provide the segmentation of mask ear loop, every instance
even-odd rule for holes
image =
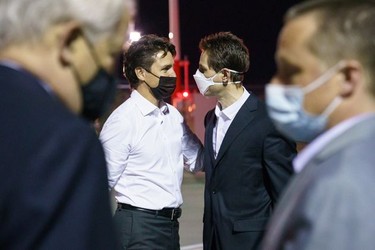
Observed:
[[[224,68],[221,70],[225,73],[223,73],[226,78],[227,76],[227,72],[233,73],[234,74],[243,75],[244,73],[245,72],[240,72],[226,68]],[[243,81],[230,81],[226,80],[225,83],[223,80],[223,85],[226,86],[230,83],[233,84],[239,84]]]
[[[100,63],[99,56],[98,56],[94,46],[90,40],[86,37],[83,31],[78,31],[80,32],[77,32],[76,36],[82,36],[82,38],[87,46],[92,59],[96,67],[96,69],[97,71],[104,70]],[[83,82],[79,74],[77,69],[74,67],[72,67],[73,73],[75,75],[76,79],[78,79],[81,85],[82,85]],[[96,75],[94,74],[91,78],[90,80]]]
[[[342,69],[345,65],[345,61],[341,61],[328,70],[320,77],[308,85],[303,88],[302,89],[303,93],[305,94],[310,92],[316,89],[328,81],[337,71]],[[339,97],[335,97],[333,101],[329,104],[323,112],[322,115],[327,117],[341,104],[342,100],[343,99]]]
[[[150,71],[144,68],[144,70],[157,78],[159,79],[161,78]]]
[[[148,70],[144,68],[143,68],[145,71],[149,73],[155,77],[159,79],[158,86],[160,83],[160,77],[159,77],[153,73]],[[146,84],[150,89],[150,90],[153,89],[145,80],[144,81]]]
[[[345,66],[345,62],[343,61],[341,61],[329,69],[321,76],[316,79],[308,85],[302,88],[303,93],[306,94],[318,88],[329,80],[337,71],[341,69]]]
[[[90,53],[98,69],[99,70],[103,68],[103,66],[101,64],[99,56],[97,53],[98,53],[95,49],[95,47],[93,43],[88,39],[82,31],[82,36],[89,48]]]

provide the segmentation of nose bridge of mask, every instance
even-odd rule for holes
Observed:
[[[340,61],[329,69],[324,73],[312,82],[306,86],[302,88],[303,93],[305,94],[309,93],[318,88],[330,80],[330,78],[332,78],[334,74],[344,66],[344,62],[342,61]]]

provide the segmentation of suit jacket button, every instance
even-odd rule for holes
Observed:
[[[212,193],[215,194],[216,194],[216,190],[213,190]]]

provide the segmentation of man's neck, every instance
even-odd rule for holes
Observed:
[[[147,84],[143,83],[140,83],[136,90],[140,93],[143,97],[154,105],[158,107],[159,103],[159,99],[158,101],[153,95],[150,89]]]
[[[239,87],[241,88],[233,88],[231,91],[225,92],[225,94],[221,96],[218,96],[218,104],[219,102],[221,106],[221,110],[223,110],[228,107],[232,105],[234,103],[239,99],[240,99],[244,91],[243,87]]]

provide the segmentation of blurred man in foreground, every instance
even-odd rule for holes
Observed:
[[[115,55],[120,53],[133,8],[133,2],[129,0],[99,0],[94,3],[90,1],[64,0],[1,0],[0,5],[0,113],[2,119],[0,126],[0,249],[113,249],[117,248],[112,223],[106,178],[105,159],[101,145],[93,129],[79,114],[92,118],[99,116],[110,101],[108,93],[112,93],[114,86],[111,75]]]
[[[280,34],[276,57],[278,71],[271,84],[266,87],[266,97],[269,113],[278,128],[288,136],[298,141],[312,142],[304,149],[294,161],[294,168],[299,173],[290,184],[273,215],[263,246],[264,250],[282,249],[374,249],[375,241],[372,232],[375,232],[375,225],[372,220],[375,207],[375,195],[373,191],[375,187],[375,155],[373,151],[375,144],[375,6],[374,1],[354,0],[307,1],[290,9],[286,16],[286,22]]]

